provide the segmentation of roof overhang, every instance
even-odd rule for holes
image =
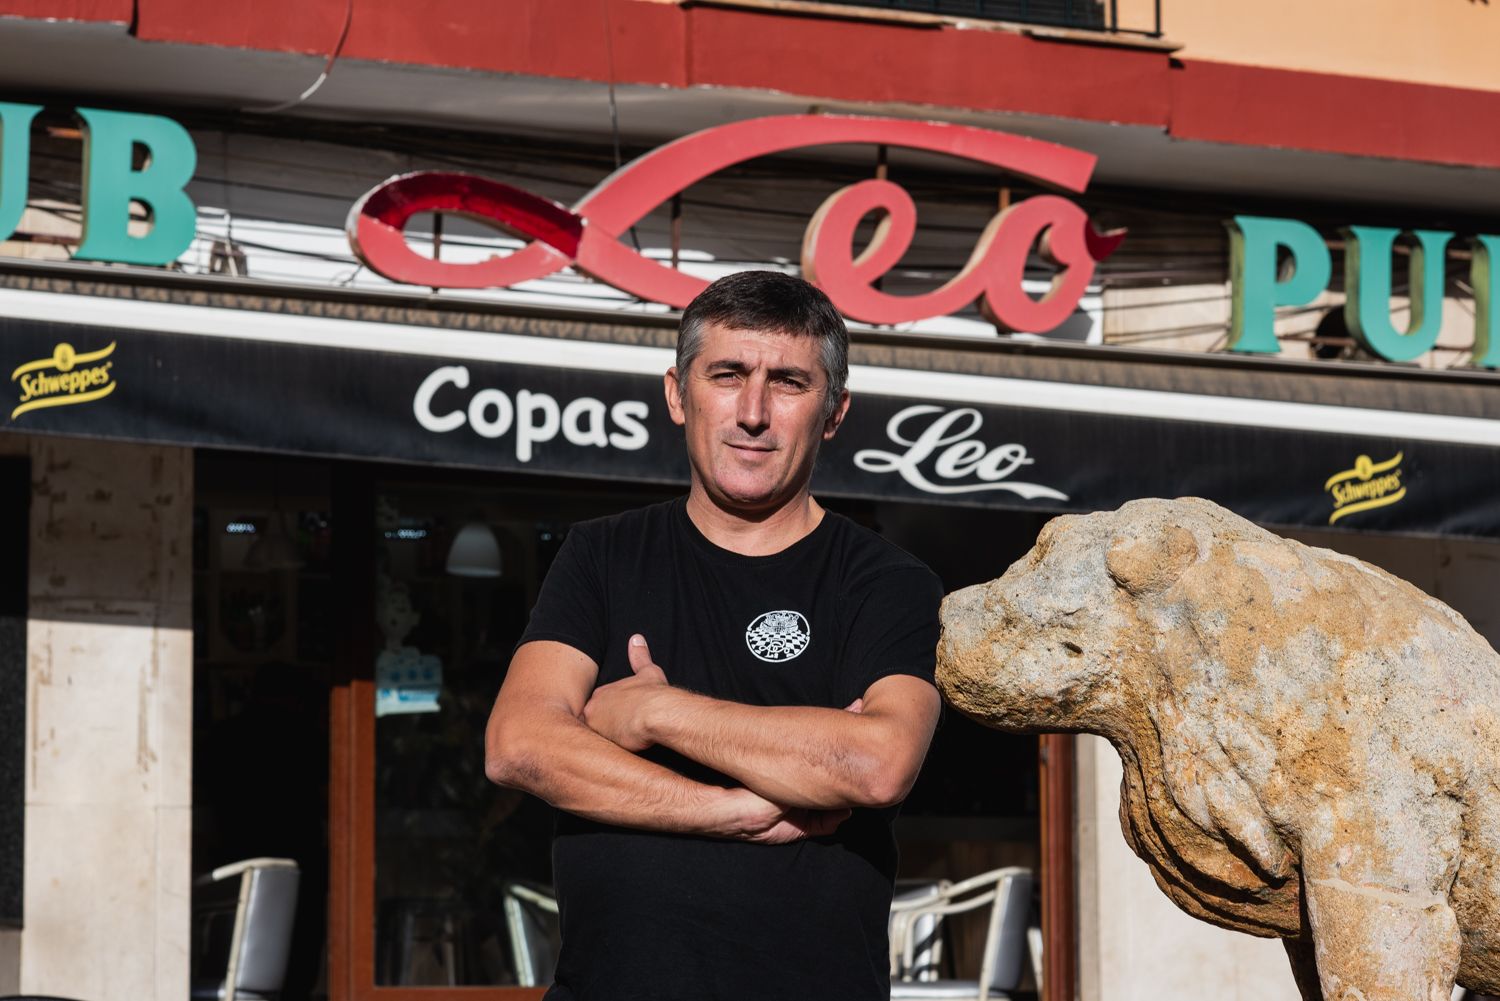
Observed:
[[[242,283],[178,280],[138,286],[114,271],[88,281],[75,268],[8,268],[0,276],[0,366],[12,373],[0,432],[57,434],[523,473],[682,484],[687,472],[679,435],[662,404],[661,374],[673,360],[668,323],[521,310],[460,311],[438,304],[257,290],[247,295]],[[865,334],[851,353],[852,415],[821,454],[815,489],[825,494],[920,503],[1050,511],[1086,511],[1112,507],[1138,496],[1204,495],[1262,523],[1413,534],[1494,536],[1500,523],[1492,498],[1500,486],[1500,408],[1490,373],[1448,378],[1353,365],[1305,366],[1222,358],[1210,362],[1119,350],[941,343]]]
[[[611,134],[611,90],[623,142],[646,146],[732,120],[813,109],[945,120],[1037,136],[1098,154],[1095,183],[1170,191],[1237,194],[1262,199],[1342,202],[1500,216],[1500,133],[1475,126],[1500,114],[1500,94],[1205,63],[1175,64],[1162,52],[1074,44],[1010,33],[929,29],[784,16],[776,21],[778,44],[792,52],[844,31],[850,52],[870,48],[852,69],[849,60],[793,60],[796,72],[773,72],[764,47],[730,46],[725,37],[751,29],[762,12],[638,2],[616,6],[631,16],[677,18],[671,39],[652,42],[676,63],[648,70],[621,54],[613,88],[601,53],[581,41],[558,75],[544,75],[519,55],[482,68],[444,65],[441,51],[426,54],[354,41],[313,95],[276,115],[598,140]],[[188,33],[158,19],[153,42],[120,23],[0,18],[0,89],[13,98],[239,112],[253,116],[296,99],[324,71],[326,56],[260,45],[202,44],[213,32],[199,29],[193,42],[169,40]],[[937,86],[923,75],[954,59],[975,64]],[[884,49],[899,44],[908,62],[895,85]],[[543,5],[530,16],[558,18],[566,4]]]

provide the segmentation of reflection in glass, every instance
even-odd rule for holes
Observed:
[[[463,489],[389,488],[376,499],[376,707],[376,982],[384,986],[516,985],[537,974],[517,961],[507,921],[507,893],[516,884],[546,889],[550,883],[551,809],[532,798],[491,785],[483,774],[483,730],[513,645],[524,626],[533,554],[527,551],[533,524],[475,517],[477,495]],[[503,568],[503,576],[456,576],[446,568],[450,551],[467,538],[463,566]],[[493,549],[475,543],[475,527],[483,531]]]
[[[502,561],[499,543],[492,529],[482,521],[473,521],[466,524],[459,530],[450,546],[445,566],[447,573],[457,576],[489,578],[502,576]]]

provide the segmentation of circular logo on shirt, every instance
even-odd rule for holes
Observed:
[[[746,642],[749,649],[758,659],[768,662],[784,662],[799,656],[805,649],[810,641],[810,628],[806,619],[801,613],[790,610],[780,610],[762,613],[746,629]]]

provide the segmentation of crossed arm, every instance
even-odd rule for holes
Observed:
[[[880,679],[848,709],[744,706],[672,688],[643,641],[633,638],[630,653],[633,676],[595,689],[598,667],[591,659],[565,644],[533,641],[518,649],[492,712],[486,736],[486,772],[493,782],[529,792],[570,813],[621,826],[772,842],[830,833],[852,808],[899,803],[914,782],[938,717],[938,695],[925,681],[900,675]],[[634,753],[657,743],[740,781],[743,787],[726,789],[689,780]]]

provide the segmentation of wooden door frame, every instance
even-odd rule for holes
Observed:
[[[1076,772],[1075,765],[1075,736],[1071,734],[1043,734],[1039,740],[1041,857],[1040,872],[1043,947],[1041,1001],[1075,1001],[1077,988],[1077,933],[1075,823]]]

